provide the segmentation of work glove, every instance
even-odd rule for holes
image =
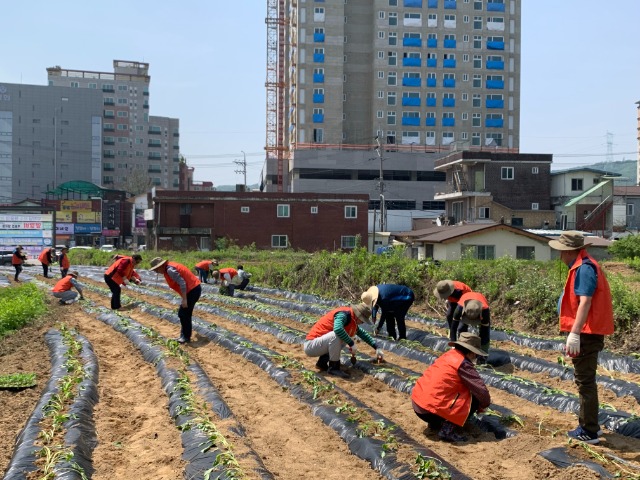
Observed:
[[[384,357],[384,353],[382,349],[381,348],[377,348],[376,351],[376,355],[378,359],[383,359]]]
[[[124,286],[128,286],[129,282],[127,279],[123,279],[123,284]]]
[[[357,345],[354,341],[354,344],[351,346],[349,346],[349,349],[352,356],[355,356],[357,351]]]
[[[134,280],[136,284],[136,285],[140,285],[142,283],[140,279],[136,279]]]
[[[569,357],[575,357],[579,355],[580,351],[580,335],[573,333],[569,333],[566,343],[565,352]]]

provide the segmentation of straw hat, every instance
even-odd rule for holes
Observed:
[[[371,317],[372,313],[370,307],[364,303],[355,304],[351,305],[351,309],[359,320],[364,323],[372,323],[372,319]]]
[[[445,300],[453,294],[455,289],[453,281],[449,280],[443,280],[438,282],[433,292],[435,296]]]
[[[584,237],[582,233],[577,231],[566,231],[556,240],[550,240],[548,243],[550,247],[556,250],[565,251],[569,251],[578,250],[592,244],[590,243],[584,243]]]
[[[151,266],[149,270],[154,271],[158,269],[167,263],[167,260],[165,260],[160,257],[156,257],[151,260]]]
[[[450,346],[458,345],[478,355],[486,357],[489,354],[481,349],[481,340],[479,336],[472,334],[468,332],[461,332],[458,337],[458,340],[447,343]]]
[[[371,286],[367,291],[362,293],[361,298],[362,302],[368,306],[372,309],[374,307],[379,295],[379,290],[377,286]]]
[[[78,271],[74,270],[75,271],[72,271],[68,274],[74,276],[76,278],[78,278],[79,274]]]

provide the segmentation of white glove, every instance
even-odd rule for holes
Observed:
[[[127,279],[123,279],[123,285],[126,286],[130,283],[129,282]]]
[[[565,353],[571,357],[576,357],[580,352],[580,335],[573,333],[569,333],[566,343]]]
[[[381,348],[377,348],[379,349],[376,349],[376,355],[378,359],[382,359],[384,357],[384,353],[382,349]]]
[[[353,357],[356,353],[357,349],[357,344],[354,342],[355,343],[351,346],[349,348],[351,354]]]

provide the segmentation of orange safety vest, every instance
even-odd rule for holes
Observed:
[[[45,248],[39,255],[38,260],[44,265],[49,265],[49,256],[51,252],[51,248]]]
[[[12,265],[22,265],[24,262],[24,258],[19,255],[15,252],[14,251],[12,258]]]
[[[458,302],[459,306],[464,306],[464,303],[469,300],[477,300],[481,302],[483,311],[484,310],[489,308],[488,302],[482,293],[470,291],[462,295]]]
[[[169,261],[166,265],[174,267],[178,271],[180,275],[186,283],[186,293],[190,292],[194,288],[201,284],[200,280],[186,267],[184,265],[174,262]],[[169,287],[178,293],[178,294],[182,295],[179,284],[176,282],[167,274],[165,268],[164,275],[165,279]]]
[[[457,281],[453,281],[454,286],[454,290],[461,290],[463,295],[466,293],[472,292],[472,290],[469,286],[462,282]],[[457,303],[460,301],[459,300],[451,296],[449,297],[448,297],[447,301],[451,303]]]
[[[69,269],[70,265],[69,258],[68,260],[68,255],[62,252],[59,258],[59,264],[61,269]]]
[[[570,332],[575,321],[580,298],[575,295],[574,287],[577,268],[586,263],[590,263],[597,269],[597,285],[592,298],[591,308],[588,313],[587,319],[581,333],[604,335],[611,335],[614,331],[614,320],[611,294],[609,285],[605,275],[596,261],[584,249],[570,268],[563,293],[560,310],[560,332]]]
[[[212,262],[207,260],[203,261],[202,261],[196,264],[195,267],[206,271],[209,271]]]
[[[124,279],[131,280],[132,276],[133,277],[140,279],[139,275],[135,272],[134,267],[134,262],[132,257],[128,256],[123,256],[119,258],[106,270],[105,275],[109,276],[114,282],[120,285],[124,284]],[[123,277],[118,271],[118,268],[122,263],[126,264],[125,273]]]
[[[221,279],[223,277],[225,273],[228,273],[232,280],[236,275],[237,277],[238,273],[236,269],[232,268],[228,267],[230,268],[223,268],[219,270]]]
[[[67,275],[56,283],[52,290],[54,292],[62,292],[71,290],[73,286],[70,280],[74,277],[71,275]]]
[[[342,312],[346,312],[348,317],[347,323],[343,326],[348,335],[353,338],[357,332],[358,326],[356,322],[351,320],[357,317],[356,316],[351,307],[339,307],[323,315],[313,326],[307,335],[305,340],[311,340],[322,336],[334,330],[334,318],[337,313]]]
[[[463,426],[470,413],[472,397],[470,390],[463,384],[458,374],[458,369],[465,359],[465,355],[456,349],[452,349],[443,354],[430,366],[426,370],[416,383],[411,394],[412,400],[422,408],[443,418],[459,426]]]

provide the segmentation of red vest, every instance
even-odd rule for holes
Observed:
[[[39,255],[38,260],[44,265],[49,265],[49,256],[51,252],[51,248],[45,248]]]
[[[570,332],[576,317],[579,303],[579,297],[575,295],[574,288],[577,268],[586,263],[590,263],[595,266],[597,273],[597,285],[593,295],[590,309],[584,326],[581,333],[604,335],[611,335],[614,331],[614,320],[611,294],[609,285],[604,273],[597,262],[583,249],[571,267],[566,281],[560,309],[560,332]]]
[[[238,273],[236,269],[232,268],[228,267],[230,268],[223,268],[219,270],[220,274],[220,277],[223,278],[225,273],[228,273],[232,280],[236,275],[237,277]]]
[[[195,265],[196,268],[199,268],[203,270],[208,271],[210,270],[211,262],[211,261],[206,260],[200,262]]]
[[[74,277],[71,275],[67,275],[56,283],[52,290],[54,292],[62,292],[70,290],[73,286],[70,280]]]
[[[344,328],[348,335],[353,338],[357,331],[358,325],[354,320],[356,317],[351,307],[339,307],[323,315],[314,325],[306,337],[306,340],[311,340],[322,336],[334,330],[334,318],[337,313],[341,312],[345,312],[349,314],[349,319]]]
[[[186,283],[186,293],[190,292],[194,288],[201,284],[200,280],[186,267],[184,265],[174,262],[169,261],[166,265],[174,267],[178,271],[180,275]],[[179,284],[176,282],[167,274],[165,268],[164,276],[168,286],[179,294],[182,295]]]
[[[59,258],[59,264],[61,269],[69,269],[70,265],[69,259],[68,258],[68,254],[64,253],[62,253]]]
[[[486,299],[482,294],[478,292],[474,292],[470,291],[471,292],[464,293],[458,301],[457,303],[461,306],[464,306],[464,303],[469,300],[476,300],[480,301],[483,310],[490,308]]]
[[[425,371],[415,384],[411,394],[412,400],[422,408],[443,418],[459,426],[463,426],[470,412],[472,398],[470,391],[462,382],[458,374],[458,369],[466,357],[458,350],[452,349],[442,355],[429,367]]]
[[[453,281],[454,286],[454,290],[461,290],[463,295],[468,292],[472,292],[472,289],[467,285],[462,282],[457,281]],[[455,298],[451,296],[447,298],[447,300],[452,303],[457,303],[460,301]]]
[[[132,257],[128,256],[122,256],[116,259],[116,261],[106,270],[105,275],[110,276],[113,281],[121,286],[124,282],[124,279],[131,280],[132,276],[139,279],[140,277],[134,269],[134,262]],[[118,269],[121,265],[125,265],[124,275],[121,275]]]

